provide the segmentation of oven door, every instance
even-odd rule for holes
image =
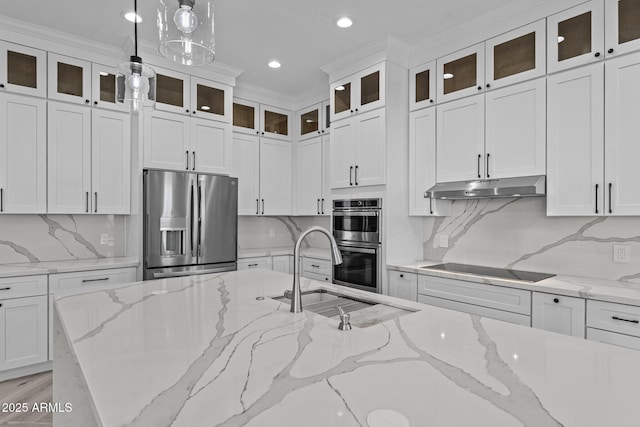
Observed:
[[[363,211],[350,211],[334,210],[333,215],[333,234],[336,240],[345,241],[353,241],[379,243],[380,239],[379,228],[380,230],[380,219],[379,210]]]
[[[342,264],[334,266],[333,282],[336,284],[373,292],[380,293],[380,244],[370,245],[359,243],[354,244],[352,243],[339,242],[338,246],[343,260]]]

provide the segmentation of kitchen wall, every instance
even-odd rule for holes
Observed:
[[[125,256],[125,221],[123,216],[109,215],[1,215],[0,220],[0,264],[22,262],[33,262]],[[105,241],[101,244],[101,233],[108,233]]]
[[[453,202],[453,216],[437,218],[424,218],[424,258],[435,261],[454,262],[591,277],[640,283],[640,217],[546,217],[546,198],[520,198],[516,199],[487,199]],[[631,249],[631,262],[627,264],[613,263],[613,244],[629,245]],[[442,236],[448,236],[448,248],[438,247]]]
[[[279,247],[289,247],[293,248],[300,233],[312,226],[317,225],[325,228],[331,232],[330,217],[312,217],[268,216],[252,217],[240,216],[238,223],[238,242],[239,250],[255,249]],[[323,248],[328,248],[328,239],[319,233],[313,233],[305,239],[304,247],[309,246]]]

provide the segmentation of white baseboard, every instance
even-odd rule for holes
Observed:
[[[52,361],[49,361],[41,363],[24,367],[11,369],[6,371],[0,372],[0,381],[4,381],[12,379],[30,375],[47,371],[51,371],[53,369],[53,365]]]

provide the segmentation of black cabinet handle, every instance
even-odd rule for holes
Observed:
[[[319,216],[320,212],[320,199],[317,199],[317,213]]]
[[[477,177],[480,178],[481,178],[480,169],[480,164],[482,155],[480,154],[478,154],[477,169]]]
[[[85,212],[88,213],[89,211],[89,192],[86,192],[86,201]]]
[[[256,267],[260,264],[255,263],[253,264],[248,264],[248,267]]]
[[[98,105],[98,101],[94,101],[94,105]]]
[[[600,52],[596,52],[594,56],[597,57],[599,57],[601,55]]]
[[[609,212],[611,215],[612,211],[612,183],[609,183]]]
[[[554,298],[553,301],[555,303],[559,303],[559,299],[558,298]]]
[[[353,113],[355,111],[352,109],[351,108],[350,113]]]
[[[4,84],[0,83],[0,88],[4,88],[6,86]]]
[[[357,187],[358,183],[358,165],[356,165],[355,168],[355,184]]]
[[[186,170],[189,170],[189,151],[187,151],[189,150],[185,151],[186,159]]]
[[[98,211],[98,193],[96,192],[94,192],[94,213],[97,213]]]
[[[256,199],[256,215],[260,214],[259,213],[259,199]]]
[[[487,83],[486,86],[488,88],[490,88],[490,84]]]
[[[487,153],[486,158],[486,177],[489,178],[490,176],[489,169],[489,165],[490,153]]]
[[[321,201],[321,214],[325,215],[324,214],[324,200],[326,199],[322,198]]]
[[[261,199],[262,203],[262,210],[261,214],[264,215],[265,208],[265,204],[264,199]]]
[[[320,268],[320,266],[315,264],[312,264],[311,267],[316,268]]]
[[[11,287],[3,287],[5,288],[0,288],[0,291],[4,291],[11,290]]]
[[[4,189],[0,188],[0,212],[2,212],[4,211],[3,202],[3,190]]]
[[[434,213],[433,211],[433,198],[431,197],[429,198],[430,202],[430,214],[434,215],[432,214]]]
[[[109,279],[109,277],[103,277],[105,278],[89,279],[84,279],[83,278],[82,283],[94,282],[103,281],[108,281]]]
[[[610,54],[611,54],[615,51],[613,50],[615,49],[611,48],[606,51]]]
[[[478,86],[478,89],[479,91],[482,90],[482,86]]]
[[[612,316],[612,319],[615,320],[627,322],[637,324],[639,324],[640,322],[639,320],[633,320],[621,318],[617,316]]]
[[[89,98],[88,100],[87,98],[85,101],[86,104],[89,104],[90,102]]]
[[[353,166],[350,166],[350,186],[354,185],[353,184],[352,179],[353,170]]]
[[[196,153],[194,150],[192,153],[192,157],[193,161],[192,170],[195,171],[196,167]]]
[[[599,213],[598,206],[598,202],[599,184],[595,184],[595,213],[597,214]]]
[[[434,100],[432,99],[431,98],[430,103],[434,103]]]

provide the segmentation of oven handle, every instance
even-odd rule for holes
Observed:
[[[338,249],[341,250],[358,253],[372,254],[376,255],[377,249],[373,249],[360,247],[344,246],[338,245]]]
[[[347,216],[368,217],[366,216],[374,217],[378,217],[380,212],[376,211],[346,211],[348,212],[342,211],[333,211],[333,216],[339,216],[343,217]]]

